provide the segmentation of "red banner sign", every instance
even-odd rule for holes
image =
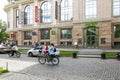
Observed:
[[[11,34],[11,38],[14,38],[15,36],[15,34]]]
[[[38,6],[35,6],[35,22],[38,22]]]

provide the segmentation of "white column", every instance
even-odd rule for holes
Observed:
[[[13,15],[14,11],[13,13],[13,8],[11,8],[9,14],[9,18],[10,26],[10,30],[11,30],[15,29],[13,27],[13,21],[14,23],[13,18],[14,13]]]
[[[56,8],[55,3],[56,0],[52,0],[51,5],[51,20],[53,25],[56,25],[57,20],[55,18],[55,6]]]

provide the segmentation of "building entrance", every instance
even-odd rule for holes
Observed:
[[[88,27],[84,29],[84,47],[87,48],[98,48],[98,28],[94,27]]]

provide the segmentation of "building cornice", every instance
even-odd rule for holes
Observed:
[[[35,1],[33,0],[23,0],[21,1],[17,1],[12,4],[9,4],[4,7],[4,11],[6,12],[10,10],[10,8],[13,8],[18,7],[19,4],[25,5],[23,4],[33,3]]]

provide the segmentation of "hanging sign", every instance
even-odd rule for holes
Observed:
[[[55,36],[56,32],[52,30],[51,32],[53,36],[54,34]]]
[[[38,6],[35,6],[35,22],[38,22]]]

